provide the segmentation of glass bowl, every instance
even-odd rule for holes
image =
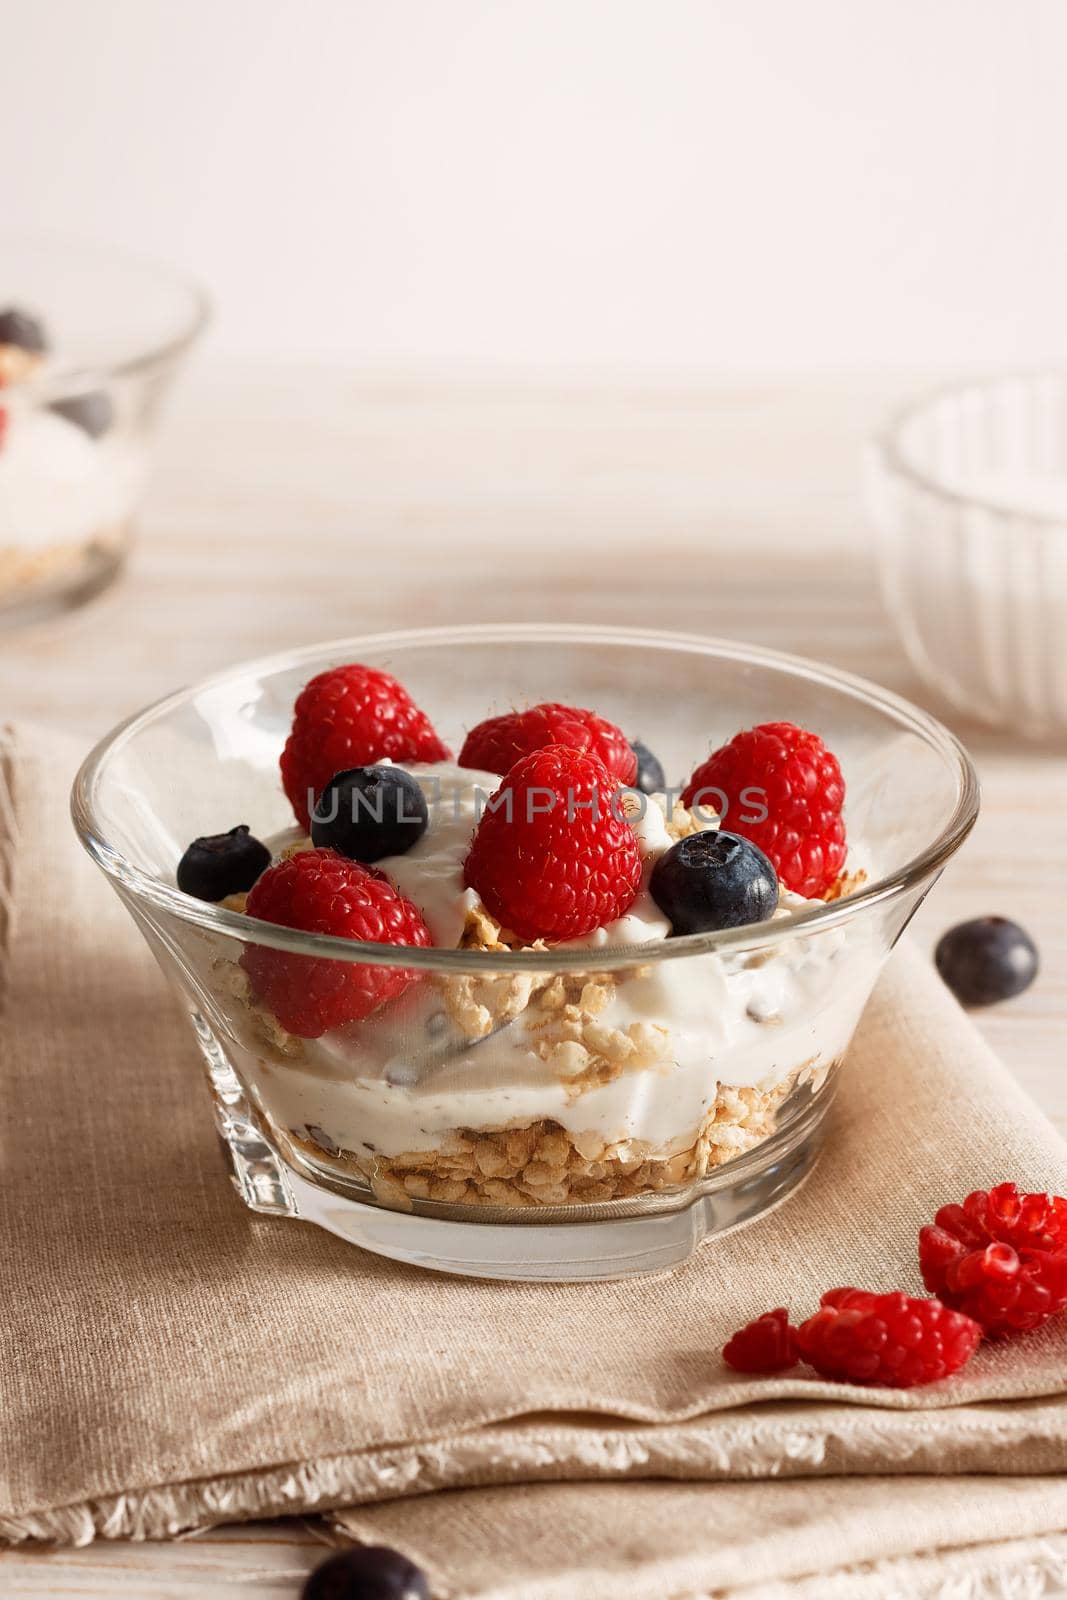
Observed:
[[[686,1258],[704,1238],[755,1217],[786,1197],[807,1175],[820,1147],[838,1068],[882,961],[976,818],[979,791],[968,755],[934,719],[884,690],[828,668],[739,644],[652,632],[549,626],[429,629],[348,639],[243,665],[169,697],[128,720],[91,752],[74,783],[73,816],[79,836],[131,912],[192,1019],[238,1191],[253,1209],[313,1221],[368,1249],[439,1270],[501,1278],[588,1279],[660,1270]],[[677,787],[712,746],[752,723],[788,718],[822,734],[843,763],[853,858],[868,874],[843,898],[791,908],[769,923],[639,944],[538,950],[443,948],[405,950],[294,931],[185,896],[175,885],[176,865],[190,839],[244,823],[275,844],[295,834],[277,767],[299,689],[317,671],[355,659],[398,675],[453,748],[488,712],[545,698],[591,706],[655,749]],[[411,988],[371,1017],[313,1040],[289,1035],[256,996],[255,975],[264,956],[300,982],[334,962],[416,974]]]
[[[53,240],[2,237],[0,241],[0,314],[15,309],[36,323],[22,343],[0,337],[0,626],[16,624],[76,604],[100,590],[119,573],[128,547],[162,403],[180,363],[208,319],[202,291],[168,271],[101,248]]]
[[[982,721],[1041,741],[1067,738],[1067,440],[1067,373],[1053,372],[999,377],[955,386],[919,401],[896,419],[872,450],[871,495],[880,534],[880,560],[884,594],[911,661],[924,680],[960,710]]]

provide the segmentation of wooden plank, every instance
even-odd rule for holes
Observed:
[[[0,1591],[6,1600],[39,1600],[43,1596],[61,1596],[65,1600],[96,1600],[127,1595],[143,1600],[202,1600],[221,1595],[255,1594],[257,1600],[294,1600],[307,1574],[329,1554],[324,1531],[317,1536],[304,1523],[292,1521],[223,1528],[191,1538],[163,1543],[101,1541],[83,1549],[0,1549]]]

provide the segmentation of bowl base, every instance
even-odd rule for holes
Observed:
[[[286,1213],[316,1224],[364,1249],[429,1270],[462,1276],[509,1281],[579,1282],[622,1279],[664,1272],[679,1266],[707,1241],[759,1217],[788,1198],[812,1171],[822,1142],[816,1132],[756,1175],[700,1197],[680,1210],[583,1222],[487,1223],[414,1215],[331,1194],[285,1164],[284,1177],[294,1209]]]
[[[30,557],[0,550],[0,632],[16,629],[77,608],[108,588],[122,572],[129,545],[129,532],[125,528],[114,535],[70,546],[58,546]]]
[[[535,1220],[527,1209],[508,1221],[484,1221],[395,1210],[368,1202],[344,1184],[327,1181],[291,1151],[283,1155],[258,1121],[229,1062],[205,1021],[194,1014],[193,1020],[208,1069],[216,1110],[216,1122],[236,1190],[250,1210],[310,1222],[365,1250],[427,1269],[454,1275],[509,1281],[575,1282],[622,1279],[667,1271],[683,1263],[705,1242],[765,1215],[795,1192],[811,1173],[822,1147],[830,1094],[811,1097],[806,1112],[746,1155],[717,1170],[702,1192],[656,1196],[651,1210],[588,1208],[593,1215],[563,1220]]]

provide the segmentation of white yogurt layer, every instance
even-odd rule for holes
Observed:
[[[35,550],[89,539],[115,529],[129,516],[138,494],[140,471],[125,442],[117,440],[94,440],[72,422],[47,410],[18,410],[11,408],[0,454],[0,548]]]
[[[437,1146],[454,1129],[490,1129],[552,1119],[574,1134],[596,1134],[606,1142],[643,1141],[658,1148],[691,1144],[721,1086],[773,1088],[807,1065],[827,1064],[843,1054],[879,966],[876,952],[838,929],[789,940],[767,960],[708,954],[655,961],[615,975],[615,995],[596,1021],[612,1031],[646,1022],[669,1031],[669,1059],[585,1088],[562,1080],[536,1052],[523,1015],[484,1040],[467,1046],[445,1013],[441,994],[425,980],[374,1019],[305,1043],[299,1056],[252,1063],[253,1093],[276,1122],[298,1131],[314,1128],[340,1149],[388,1156]],[[444,764],[410,770],[427,795],[431,823],[420,841],[406,854],[378,864],[423,912],[436,944],[455,947],[468,909],[478,898],[463,886],[463,863],[480,809],[501,779]],[[647,890],[653,865],[672,844],[661,797],[648,797],[643,816],[633,819],[643,858],[643,884],[631,909],[620,920],[569,946],[591,950],[663,940],[670,926]],[[806,904],[801,897],[782,891],[781,911]],[[544,1022],[535,1004],[529,1018]]]
[[[429,812],[429,826],[416,844],[406,853],[382,859],[377,863],[404,895],[419,907],[436,946],[453,949],[459,944],[468,911],[479,903],[477,893],[464,887],[462,869],[485,802],[502,782],[498,775],[443,762],[431,766],[406,768],[423,789]]]

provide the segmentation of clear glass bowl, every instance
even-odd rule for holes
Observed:
[[[879,530],[883,591],[911,661],[924,680],[959,709],[985,722],[1040,740],[1067,738],[1067,397],[1067,374],[1057,372],[1003,377],[968,383],[925,398],[897,417],[872,452],[871,495]]]
[[[47,337],[47,350],[37,358],[12,345],[0,345],[0,626],[9,626],[76,604],[102,589],[121,570],[143,488],[162,401],[182,360],[207,320],[207,304],[201,290],[172,273],[104,249],[49,239],[4,237],[0,239],[0,312],[15,308],[38,319]]]
[[[91,752],[75,782],[72,811],[81,840],[122,897],[187,1009],[202,1051],[237,1189],[253,1209],[309,1219],[371,1250],[446,1271],[511,1278],[597,1278],[659,1270],[687,1257],[703,1238],[760,1214],[796,1188],[816,1158],[838,1067],[883,959],[976,818],[979,792],[971,762],[954,737],[927,715],[878,687],[808,662],[734,644],[662,633],[546,626],[435,629],[350,639],[241,666],[160,702],[122,725]],[[349,659],[385,667],[403,681],[453,748],[491,710],[544,698],[592,706],[655,749],[678,786],[713,744],[756,722],[789,718],[820,732],[839,756],[847,779],[849,835],[869,877],[844,898],[791,911],[771,923],[632,946],[523,952],[433,948],[405,951],[402,966],[418,975],[408,993],[366,1021],[310,1041],[288,1036],[254,996],[255,946],[299,967],[336,961],[397,968],[397,948],[292,931],[187,897],[175,887],[176,864],[191,838],[246,822],[261,839],[291,837],[294,819],[279,784],[278,761],[299,689],[317,671]]]

